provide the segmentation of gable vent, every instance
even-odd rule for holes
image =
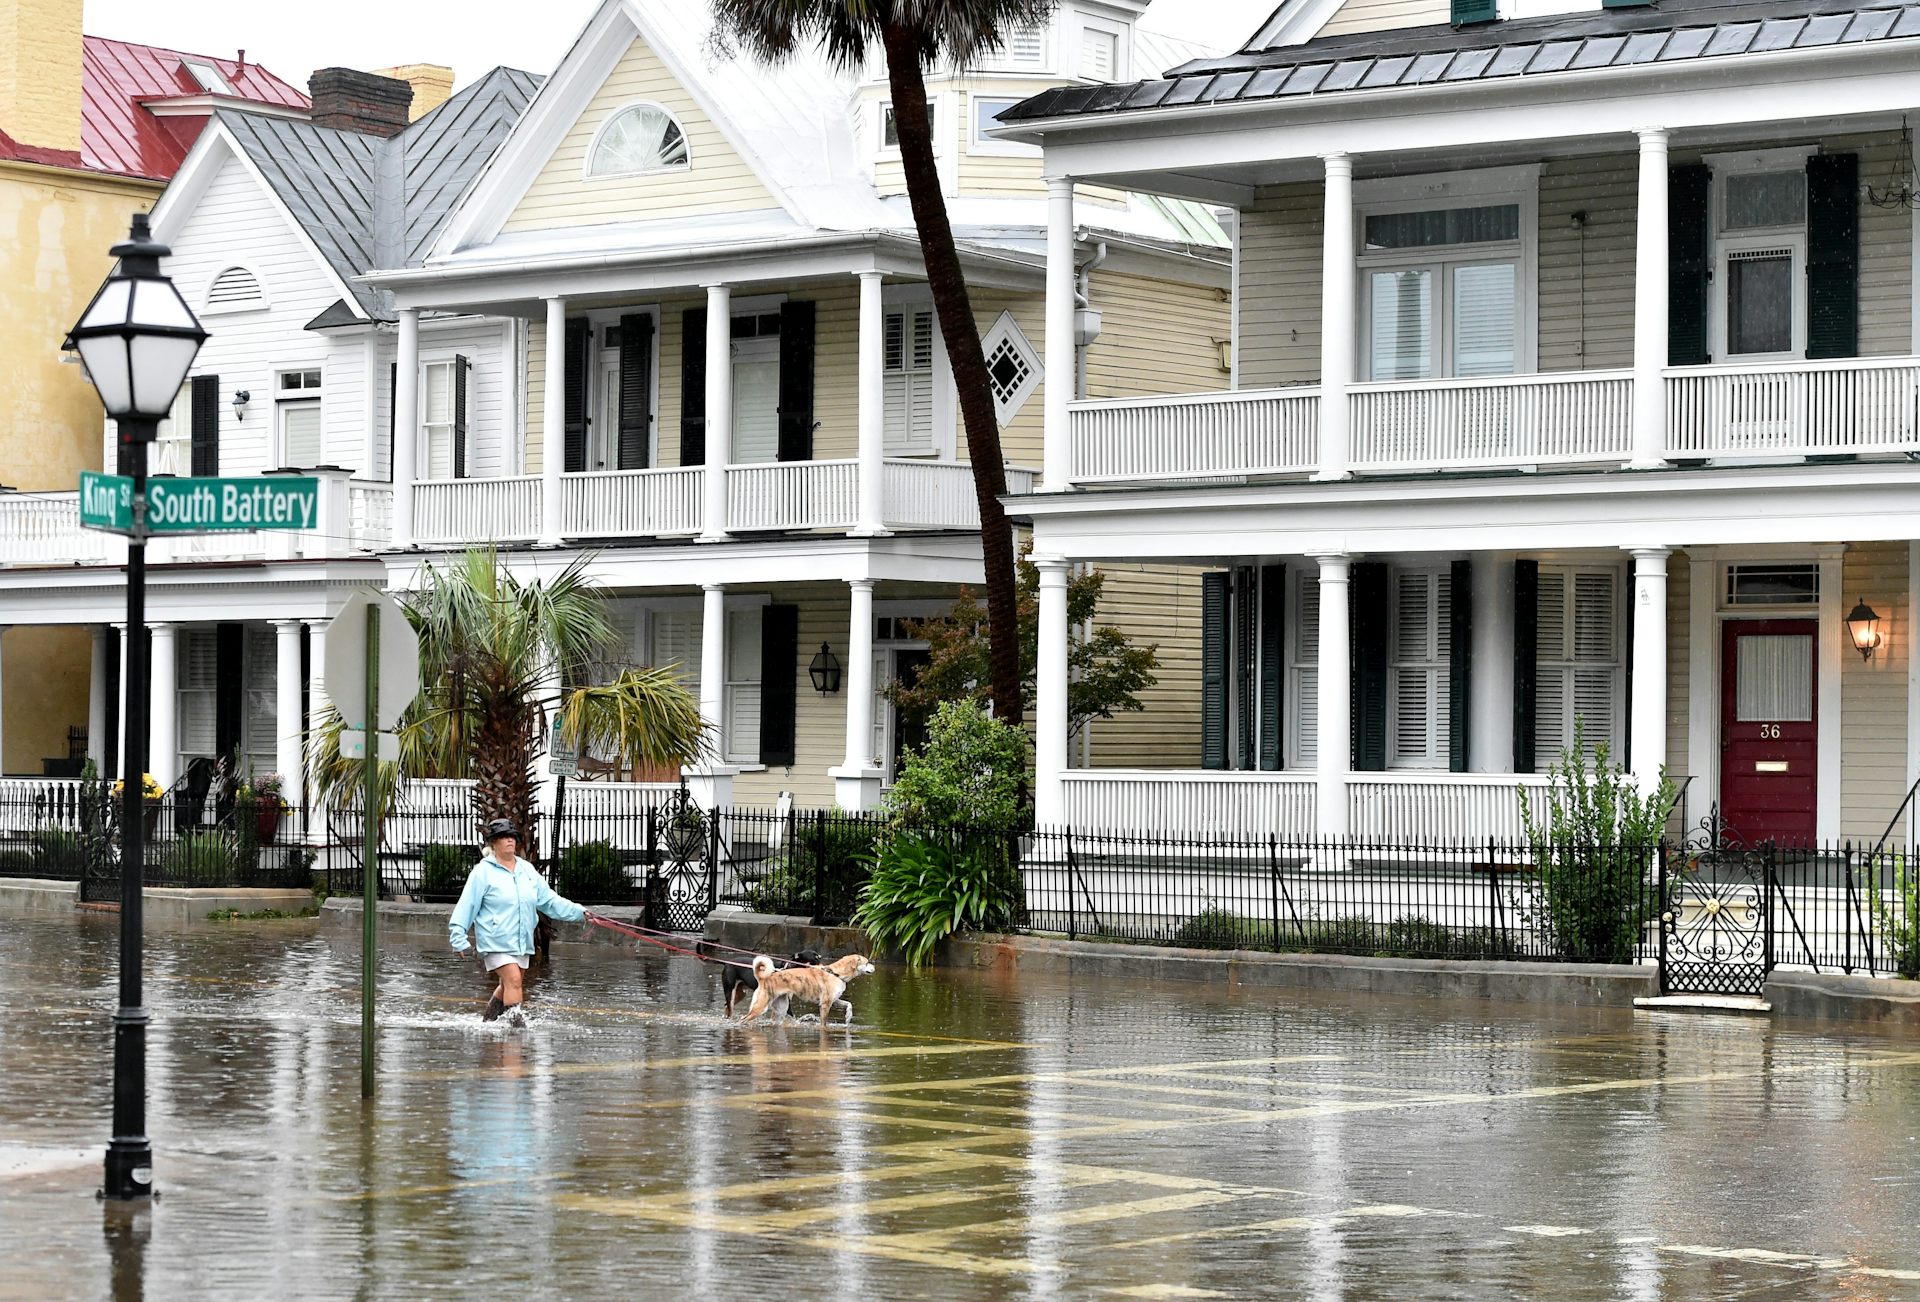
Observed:
[[[259,282],[253,271],[236,265],[220,273],[214,280],[208,290],[206,306],[208,311],[236,311],[265,306],[265,299]]]

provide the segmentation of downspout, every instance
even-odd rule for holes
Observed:
[[[1079,268],[1076,306],[1079,311],[1091,310],[1091,274],[1107,261],[1110,249],[1104,240],[1095,244],[1092,256]],[[1091,340],[1076,339],[1074,398],[1083,400],[1089,396],[1089,357]],[[1092,766],[1092,728],[1090,723],[1081,729],[1079,767],[1086,768]],[[1094,635],[1094,621],[1090,616],[1082,625],[1080,637],[1083,644],[1090,643]],[[1083,573],[1091,573],[1094,568],[1090,562],[1079,567]]]

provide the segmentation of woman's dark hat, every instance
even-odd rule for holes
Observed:
[[[496,840],[505,837],[512,837],[517,841],[521,839],[519,829],[510,819],[495,819],[487,824],[485,830],[485,840],[489,845]]]

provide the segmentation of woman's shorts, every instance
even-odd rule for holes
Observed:
[[[510,963],[516,964],[523,969],[529,968],[531,955],[523,955],[500,952],[490,952],[481,954],[486,970],[492,972]]]

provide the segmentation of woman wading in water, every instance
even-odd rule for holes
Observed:
[[[554,892],[531,862],[518,857],[519,831],[511,821],[497,818],[486,826],[488,853],[471,871],[449,922],[450,944],[457,954],[473,949],[487,971],[495,974],[498,983],[482,1017],[489,1022],[504,1016],[516,1027],[523,1025],[524,972],[531,960],[539,914],[568,922],[585,919],[586,910]]]

